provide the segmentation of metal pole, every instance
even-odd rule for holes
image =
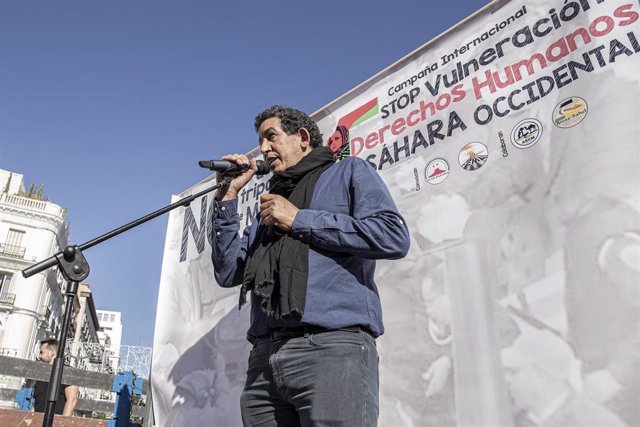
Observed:
[[[65,308],[64,318],[56,356],[54,360],[47,392],[47,400],[43,422],[43,427],[52,427],[56,403],[60,388],[63,370],[66,341],[71,318],[71,314],[73,310],[73,305],[79,286],[79,282],[71,281],[67,285],[65,294],[67,298]]]

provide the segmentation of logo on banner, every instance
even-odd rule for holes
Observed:
[[[514,128],[511,133],[511,142],[516,148],[525,149],[530,147],[537,143],[542,134],[542,125],[540,121],[531,118],[520,121]]]
[[[585,100],[579,97],[571,97],[560,102],[555,108],[553,112],[553,121],[556,126],[560,128],[570,128],[580,123],[586,117],[588,110],[588,106]]]
[[[467,171],[474,171],[482,167],[486,162],[488,158],[488,149],[484,144],[477,142],[473,142],[465,145],[461,150],[458,158],[460,166]]]
[[[444,181],[448,176],[450,172],[449,166],[447,161],[441,158],[436,158],[428,163],[425,172],[426,181],[430,184],[435,185],[440,183]]]
[[[351,128],[355,127],[377,115],[379,112],[378,98],[376,97],[344,116],[339,120],[335,130],[326,143],[326,145],[338,161],[344,158],[351,156],[351,145],[349,137],[349,132]]]

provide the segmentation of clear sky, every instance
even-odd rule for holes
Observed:
[[[169,203],[171,197],[206,177],[208,172],[197,167],[197,161],[235,152],[245,153],[257,145],[252,122],[257,113],[273,104],[291,105],[310,114],[486,5],[489,0],[407,1],[313,1],[111,0],[107,1],[67,0],[59,2],[0,0],[0,168],[24,174],[26,183],[44,184],[47,199],[67,208],[71,230],[70,243],[80,244]],[[88,279],[98,308],[123,312],[123,345],[152,345],[167,214],[85,252],[92,270]]]

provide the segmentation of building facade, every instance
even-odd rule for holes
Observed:
[[[102,310],[97,310],[97,315],[100,327],[98,331],[98,337],[99,341],[104,347],[109,359],[109,365],[114,372],[118,372],[120,365],[120,354],[122,334],[122,317],[121,312]]]
[[[74,309],[74,318],[70,327],[67,343],[68,345],[66,353],[68,358],[69,365],[81,369],[103,372],[108,371],[108,360],[98,338],[99,323],[91,290],[88,284],[80,283]]]
[[[21,270],[47,258],[67,245],[69,231],[65,219],[65,212],[63,208],[43,198],[42,188],[37,192],[32,189],[26,191],[22,175],[0,169],[0,353],[15,357],[33,359],[37,354],[39,341],[51,337],[58,337],[62,326],[64,306],[63,290],[66,283],[57,269],[48,269],[27,279],[22,276]]]

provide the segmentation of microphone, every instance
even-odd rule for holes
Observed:
[[[219,172],[224,175],[231,173],[241,173],[246,171],[250,168],[247,166],[241,166],[235,163],[225,160],[202,160],[198,162],[198,166],[214,171]],[[264,175],[270,173],[269,163],[262,160],[256,160],[257,170],[255,175]]]

